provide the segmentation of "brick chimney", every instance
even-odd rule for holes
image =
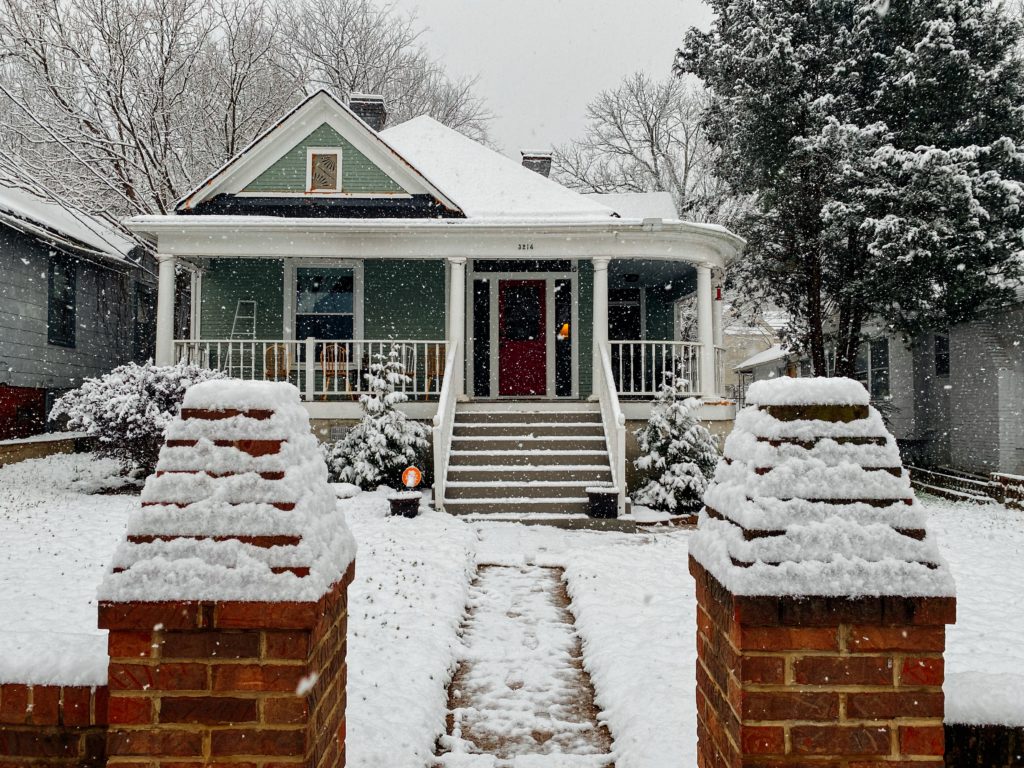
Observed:
[[[351,93],[349,99],[349,108],[375,131],[379,132],[384,128],[388,115],[383,95],[357,93]]]
[[[527,168],[545,177],[549,177],[552,165],[552,152],[521,150],[522,165]]]

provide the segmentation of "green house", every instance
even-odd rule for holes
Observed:
[[[153,242],[160,264],[156,357],[159,364],[185,360],[218,368],[237,378],[289,381],[298,387],[315,423],[324,427],[357,419],[367,365],[376,355],[396,352],[406,365],[409,415],[435,422],[435,500],[445,508],[482,506],[472,481],[455,479],[459,455],[479,454],[499,464],[514,457],[487,453],[519,443],[515,430],[484,443],[466,443],[488,431],[459,424],[510,421],[553,425],[564,419],[585,425],[547,446],[520,450],[521,474],[543,466],[530,457],[531,450],[571,453],[593,448],[595,466],[604,463],[625,507],[626,422],[646,418],[648,403],[669,371],[684,379],[689,392],[704,399],[703,415],[707,420],[731,421],[733,408],[721,399],[721,323],[718,285],[743,241],[723,228],[678,220],[666,195],[582,195],[545,178],[551,159],[533,153],[516,162],[424,116],[385,129],[386,110],[379,96],[354,96],[347,105],[322,90],[311,96],[179,202],[173,215],[134,217],[127,225]],[[686,339],[680,317],[696,314],[696,337]],[[567,498],[578,505],[586,479],[579,479]]]

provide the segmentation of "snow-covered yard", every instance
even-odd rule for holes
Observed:
[[[615,764],[621,768],[659,768],[665,764],[695,765],[694,658],[694,597],[686,566],[689,532],[680,530],[637,535],[568,531],[495,522],[466,523],[431,511],[414,520],[388,518],[383,494],[362,494],[341,503],[359,545],[355,581],[350,592],[348,723],[348,762],[356,768],[422,768],[432,755],[448,704],[446,685],[461,653],[459,634],[475,564],[562,566],[599,709],[614,738]],[[136,496],[86,495],[112,471],[112,464],[78,454],[0,467],[0,681],[92,683],[104,678],[104,639],[95,626],[95,590]],[[995,506],[985,508],[927,499],[930,521],[958,583],[959,623],[950,629],[947,656],[947,714],[951,720],[1024,725],[1024,613],[1016,609],[1024,579],[1024,516]]]

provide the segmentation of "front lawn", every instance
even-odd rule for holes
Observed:
[[[374,492],[341,502],[359,546],[355,581],[351,589],[348,645],[348,763],[355,768],[423,768],[444,725],[447,683],[462,650],[458,632],[476,563],[557,565],[563,567],[588,670],[604,720],[613,733],[617,768],[660,768],[666,764],[695,765],[694,658],[694,596],[686,566],[689,532],[681,530],[651,534],[576,532],[495,522],[469,524],[431,511],[414,520],[387,518],[385,496]],[[113,464],[82,455],[52,457],[0,469],[0,682],[91,684],[105,679],[105,641],[95,624],[95,590],[137,496],[87,494],[105,483]],[[947,721],[1024,725],[1024,617],[1017,604],[1024,582],[1024,516],[997,506],[979,507],[928,498],[931,525],[958,580],[958,623],[950,628],[946,661]]]

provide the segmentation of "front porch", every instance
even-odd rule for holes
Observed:
[[[451,258],[442,260],[326,259],[199,259],[180,262],[191,275],[189,291],[177,296],[180,339],[166,339],[169,322],[158,329],[158,363],[185,361],[214,369],[239,379],[285,381],[296,385],[316,418],[346,420],[359,417],[358,397],[367,391],[366,373],[373,358],[396,350],[410,378],[402,387],[417,418],[431,419],[455,369],[461,374],[452,395],[459,401],[583,401],[600,399],[601,388],[612,389],[623,402],[645,403],[653,398],[669,370],[681,374],[686,394],[718,402],[722,391],[720,305],[712,295],[715,274],[708,268],[683,261],[665,262],[637,259],[489,260]],[[696,340],[687,337],[679,316],[684,310],[696,316]],[[169,273],[176,259],[162,258],[162,273]],[[602,354],[608,357],[608,376],[602,370]]]

